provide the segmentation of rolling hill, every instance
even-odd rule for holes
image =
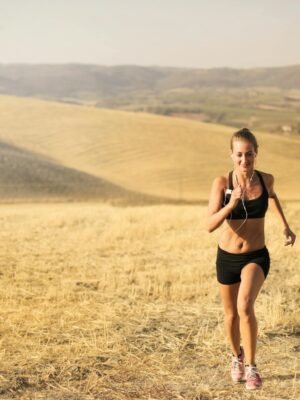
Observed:
[[[277,87],[283,89],[300,89],[300,65],[277,67],[244,69],[224,68],[212,68],[208,69],[143,66],[128,65],[110,66],[75,64],[0,64],[0,93],[21,96],[51,97],[58,99],[64,97],[77,97],[85,93],[91,93],[97,96],[111,96],[116,94],[134,92],[144,90],[161,90],[179,88],[188,88],[192,89],[205,87],[210,88],[243,88],[263,86],[268,87]]]
[[[177,200],[207,200],[213,177],[226,172],[231,166],[229,140],[234,128],[177,118],[171,118],[143,113],[136,113],[57,103],[39,100],[18,98],[10,96],[0,96],[0,116],[2,123],[0,140],[7,145],[16,146],[24,152],[34,153],[41,157],[45,157],[58,167],[86,174],[130,191]],[[298,181],[300,170],[300,140],[255,131],[260,145],[257,168],[271,172],[276,176],[276,184],[280,197],[286,199],[298,199],[300,195]],[[30,178],[31,182],[37,178]]]
[[[130,201],[132,203],[139,203],[155,201],[151,196],[144,196],[138,193],[131,192],[100,178],[81,171],[66,167],[46,157],[4,142],[0,142],[0,201],[5,202],[32,201],[51,201],[98,200],[107,201],[115,203],[122,203]]]
[[[98,107],[181,117],[225,125],[232,127],[248,126],[256,130],[280,133],[288,132],[300,133],[300,65],[266,68],[238,69],[228,68],[215,68],[207,69],[141,66],[127,65],[112,66],[69,64],[0,64],[0,94],[13,95],[24,97],[32,97],[72,104],[94,105]]]

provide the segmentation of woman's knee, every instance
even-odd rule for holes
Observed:
[[[243,297],[245,298],[239,299],[238,304],[238,314],[240,318],[246,317],[250,317],[254,315],[254,299],[250,297]]]
[[[227,323],[233,324],[238,320],[239,316],[237,309],[228,309],[230,310],[225,310],[225,319]]]

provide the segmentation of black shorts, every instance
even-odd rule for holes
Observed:
[[[217,277],[218,282],[222,284],[233,284],[241,281],[241,272],[243,267],[250,263],[255,263],[259,265],[262,269],[266,278],[268,274],[270,266],[270,259],[268,249],[265,247],[261,249],[250,252],[237,254],[235,253],[230,253],[218,247],[216,263]]]

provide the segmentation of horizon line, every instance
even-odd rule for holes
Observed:
[[[272,66],[241,67],[225,66],[200,67],[176,66],[168,65],[170,66],[162,65],[151,64],[147,65],[131,63],[125,64],[101,64],[82,62],[53,62],[0,62],[0,66],[59,66],[68,65],[89,66],[102,67],[106,68],[123,67],[151,68],[170,69],[193,70],[210,70],[214,69],[245,70],[264,69],[279,68],[296,67],[300,67],[300,63],[291,64],[287,64]]]

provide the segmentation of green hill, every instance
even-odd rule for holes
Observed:
[[[145,67],[127,65],[123,66],[106,66],[71,64],[51,65],[1,64],[0,69],[0,93],[12,95],[47,99],[74,104],[93,105],[99,107],[151,113],[188,118],[236,127],[247,126],[253,129],[279,133],[300,133],[300,65],[271,68],[238,69],[228,68],[197,69],[193,68]]]

